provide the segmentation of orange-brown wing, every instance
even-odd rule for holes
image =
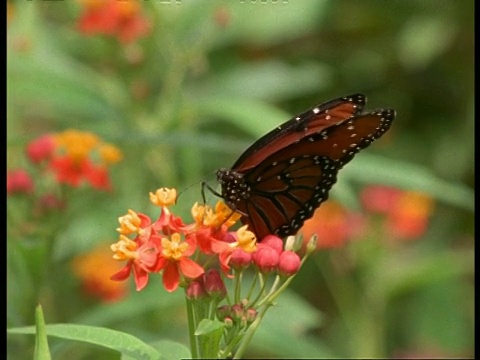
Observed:
[[[294,234],[313,213],[320,204],[328,198],[328,192],[336,181],[338,171],[353,158],[355,154],[383,135],[388,130],[395,115],[394,110],[379,110],[367,114],[354,116],[322,129],[291,143],[286,144],[277,151],[271,154],[260,163],[244,172],[240,172],[233,167],[232,171],[242,174],[242,180],[248,189],[248,196],[236,198],[230,196],[229,204],[246,215],[241,218],[260,239],[269,234],[284,236]],[[228,192],[239,193],[231,183]]]

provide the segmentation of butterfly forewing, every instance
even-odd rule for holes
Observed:
[[[269,234],[284,236],[294,234],[313,213],[318,206],[328,198],[328,192],[336,181],[338,172],[359,151],[384,134],[390,126],[395,114],[393,110],[379,110],[364,114],[360,113],[365,103],[365,97],[359,94],[330,101],[301,114],[270,132],[255,143],[242,154],[231,170],[220,170],[217,174],[222,187],[222,195],[229,205],[243,214],[242,220],[260,239]]]
[[[359,113],[362,110],[366,100],[364,95],[360,94],[355,94],[327,102],[302,113],[276,128],[258,140],[243,153],[235,163],[232,168],[238,171],[245,171],[250,168],[254,167],[271,155],[282,149],[287,145],[295,142],[300,138],[308,136],[320,131]]]

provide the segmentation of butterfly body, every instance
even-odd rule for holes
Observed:
[[[361,112],[367,100],[364,95],[357,94],[329,101],[304,112],[276,128],[258,140],[244,152],[230,169],[218,169],[217,178],[222,188],[222,196],[228,205],[242,214],[242,221],[261,239],[270,233],[282,237],[294,234],[322,203],[327,200],[329,191],[337,180],[338,171],[353,158],[355,154],[383,135],[389,128],[395,116],[395,112],[390,109],[383,109],[365,113]]]

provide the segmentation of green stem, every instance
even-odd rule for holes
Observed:
[[[239,347],[233,357],[233,359],[238,359],[242,357],[247,348],[250,343],[252,338],[268,309],[272,304],[268,303],[264,305],[264,306],[260,311],[257,316],[257,317],[253,322],[245,333],[243,339],[242,339]]]
[[[192,303],[192,301],[188,300],[189,299],[185,297],[186,301],[187,315],[188,322],[189,338],[190,343],[191,355],[193,359],[197,359],[199,358],[198,347],[197,339],[194,333],[197,326],[195,319],[194,311],[194,307]]]

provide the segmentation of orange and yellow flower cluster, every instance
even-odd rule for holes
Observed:
[[[433,199],[426,194],[415,191],[407,191],[387,186],[373,185],[364,188],[361,192],[360,198],[364,213],[350,211],[335,201],[331,200],[323,204],[314,214],[312,218],[306,221],[300,232],[306,239],[314,233],[318,235],[317,248],[333,248],[342,246],[352,239],[361,238],[370,232],[371,228],[380,219],[382,235],[387,239],[407,241],[417,239],[424,235],[428,228],[429,220],[433,211],[434,203]]]
[[[58,133],[44,135],[30,142],[27,148],[27,155],[32,163],[42,166],[49,172],[53,173],[58,183],[78,187],[85,183],[98,190],[107,190],[111,189],[111,185],[108,170],[109,166],[121,160],[122,155],[119,149],[112,145],[104,142],[96,135],[92,133],[75,130],[68,130]]]
[[[141,9],[140,2],[136,0],[121,1],[117,0],[81,0],[80,3],[83,8],[83,12],[78,22],[78,27],[83,34],[89,35],[100,34],[115,37],[122,43],[129,43],[147,35],[151,29],[150,21],[142,14]]]
[[[116,229],[120,234],[119,241],[111,246],[115,259],[129,261],[123,269],[112,276],[112,280],[126,280],[132,273],[138,290],[142,289],[147,285],[149,274],[162,272],[163,284],[166,290],[172,292],[180,286],[187,287],[192,283],[197,292],[212,283],[214,288],[221,287],[213,280],[210,271],[216,263],[227,277],[231,277],[231,271],[252,264],[262,273],[275,271],[284,276],[294,275],[300,266],[300,258],[293,251],[284,251],[282,239],[271,235],[257,244],[255,235],[244,226],[235,231],[228,230],[240,218],[240,214],[232,210],[221,201],[217,203],[214,209],[206,205],[195,204],[192,208],[193,223],[185,224],[181,218],[174,215],[168,208],[176,202],[176,190],[162,188],[150,194],[150,201],[161,208],[161,213],[158,219],[154,221],[144,214],[129,210],[127,214],[119,218],[120,227]],[[206,280],[200,283],[201,276],[206,276]]]

